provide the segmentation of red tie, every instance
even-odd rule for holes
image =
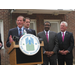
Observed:
[[[62,39],[63,43],[64,41],[64,32],[61,34],[63,34]]]
[[[22,29],[20,27],[20,39],[22,35]]]
[[[49,43],[48,36],[48,32],[46,32],[47,43],[48,41]]]

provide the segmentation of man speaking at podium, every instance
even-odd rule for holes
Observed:
[[[12,42],[13,42],[13,36],[16,36],[20,38],[23,34],[24,29],[23,25],[24,25],[25,20],[23,16],[18,16],[16,21],[17,27],[15,28],[10,29],[9,31],[7,40],[6,45],[8,47],[10,47]]]
[[[25,18],[22,16],[18,16],[16,21],[17,27],[15,28],[10,29],[9,31],[7,40],[6,45],[8,47],[10,47],[12,42],[13,42],[13,37],[15,36],[19,37],[19,40],[21,36],[22,36],[24,32],[25,29],[27,33],[31,34],[36,35],[35,30],[33,30],[29,28],[30,24],[30,18]],[[24,28],[23,26],[24,24]]]

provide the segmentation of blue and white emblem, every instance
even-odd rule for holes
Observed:
[[[28,55],[34,55],[39,51],[40,47],[40,43],[37,37],[31,34],[27,34],[25,35],[24,35],[20,38],[19,43],[20,50],[25,54]]]

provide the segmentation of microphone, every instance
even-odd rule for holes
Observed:
[[[44,40],[41,38],[39,38],[40,43]]]
[[[16,45],[20,44],[19,43],[19,37],[15,36],[13,36],[13,40],[14,40]]]

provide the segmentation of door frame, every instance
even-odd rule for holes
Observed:
[[[34,27],[33,25],[33,28],[36,32],[37,35],[37,30],[36,19],[31,19],[31,22],[29,23],[33,23]]]
[[[1,38],[3,45],[2,49],[4,49],[4,31],[3,20],[0,20],[1,26]]]

